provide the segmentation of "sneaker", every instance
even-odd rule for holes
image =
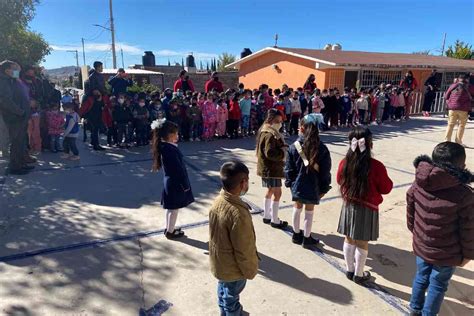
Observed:
[[[354,274],[356,273],[352,272],[346,271],[346,277],[350,280],[352,281],[354,277]]]
[[[419,311],[410,310],[410,314],[408,315],[413,316],[422,316],[422,313],[423,312]]]
[[[196,142],[200,142],[202,140],[200,138],[196,138],[195,140]]]
[[[21,169],[30,171],[31,170],[35,169],[35,167],[30,165],[25,165],[21,167]]]
[[[192,138],[190,138],[190,142],[193,142],[196,141]]]
[[[271,219],[269,219],[263,218],[263,223],[266,224],[271,224]]]
[[[280,219],[280,223],[276,224],[275,223],[271,223],[271,227],[273,228],[280,229],[286,229],[284,228],[288,227],[288,222],[284,221],[281,221]]]
[[[69,159],[75,161],[80,160],[80,156],[78,155],[74,155]]]
[[[60,155],[60,158],[65,159],[67,159],[71,157],[71,155],[69,154],[64,154]]]
[[[304,236],[302,231],[301,231],[298,233],[293,232],[292,241],[295,244],[301,245],[303,242],[303,240]]]
[[[308,237],[304,237],[302,245],[303,245],[303,248],[308,249],[309,249],[319,244],[319,239],[316,239],[311,236],[311,235]]]
[[[166,231],[165,233],[165,237],[168,239],[175,239],[184,237],[184,232],[179,229],[175,229],[172,233],[170,233]]]
[[[363,285],[370,280],[371,276],[370,272],[366,271],[367,272],[363,272],[363,276],[360,277],[356,275],[354,275],[353,280],[356,284]]]

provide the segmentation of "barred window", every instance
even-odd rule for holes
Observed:
[[[382,83],[396,85],[398,85],[402,79],[402,71],[378,70],[362,70],[360,80],[360,88],[371,88],[378,85]]]
[[[441,91],[446,91],[449,87],[454,81],[454,79],[458,77],[461,74],[463,74],[463,72],[444,72],[441,86]]]

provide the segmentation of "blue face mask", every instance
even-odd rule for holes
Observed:
[[[20,75],[20,71],[18,70],[13,70],[12,75],[13,78],[18,79]]]

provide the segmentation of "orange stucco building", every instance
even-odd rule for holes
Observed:
[[[356,88],[365,88],[384,83],[398,84],[408,69],[412,71],[421,88],[433,69],[437,68],[441,90],[444,90],[460,72],[474,72],[474,60],[462,60],[439,56],[393,53],[381,53],[335,50],[325,50],[267,47],[226,66],[239,69],[239,82],[243,83],[246,88],[254,89],[264,82],[273,88],[281,87],[284,83],[293,88],[303,87],[305,81],[310,74],[315,74],[317,87],[321,89],[337,87],[341,90],[345,87]]]

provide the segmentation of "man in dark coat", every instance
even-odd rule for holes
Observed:
[[[91,96],[93,91],[95,90],[99,90],[102,95],[106,95],[107,93],[105,86],[105,79],[102,74],[103,68],[103,64],[99,61],[95,61],[93,65],[94,69],[93,69],[89,72],[88,85],[88,91],[86,91],[87,96]]]
[[[106,95],[102,95],[98,89],[94,89],[91,96],[87,98],[85,102],[83,102],[79,111],[80,116],[86,119],[89,126],[91,130],[91,144],[94,150],[99,150],[97,151],[105,150],[105,148],[100,146],[99,137],[100,131],[104,126],[104,119],[108,111],[106,110],[111,108],[110,103],[110,98]]]
[[[117,74],[109,79],[108,82],[112,89],[112,95],[117,96],[121,93],[125,94],[127,91],[127,87],[129,87],[133,85],[133,81],[129,78],[128,79],[128,75],[123,68],[119,68]]]
[[[7,127],[11,143],[10,151],[9,174],[22,175],[28,173],[33,167],[27,165],[29,157],[25,154],[27,143],[27,127],[29,108],[29,104],[28,99],[18,81],[19,80],[20,66],[14,62],[6,60],[0,63],[0,112],[4,120]]]

